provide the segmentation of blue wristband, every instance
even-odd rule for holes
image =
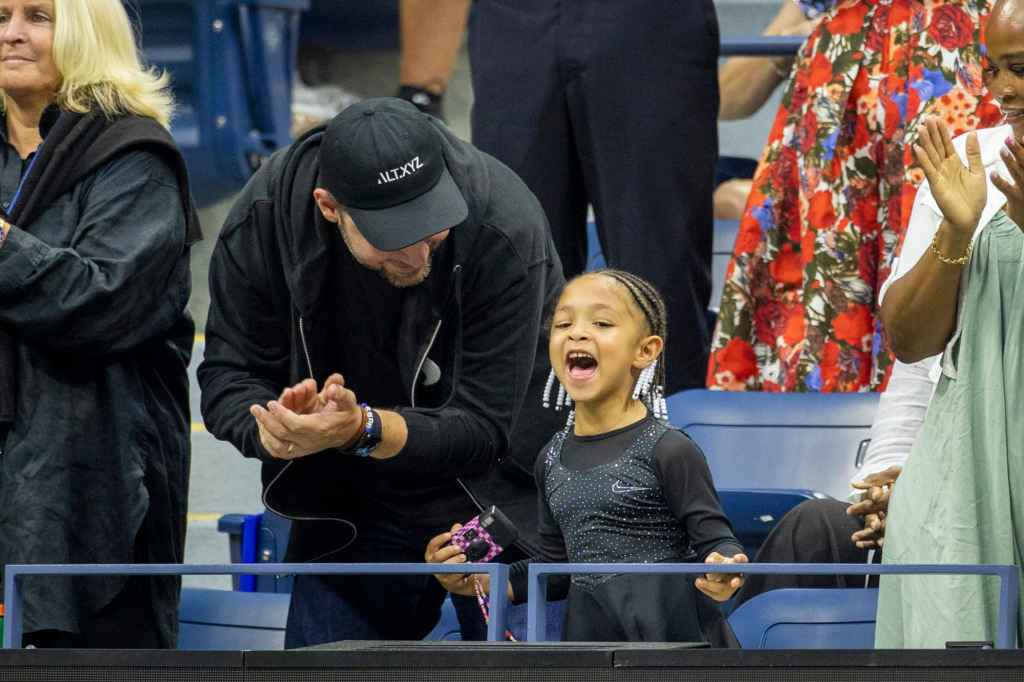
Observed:
[[[382,440],[382,425],[380,415],[365,403],[361,405],[366,414],[366,420],[362,435],[351,448],[343,451],[346,454],[362,457],[369,457]]]

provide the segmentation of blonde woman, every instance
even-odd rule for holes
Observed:
[[[0,564],[178,562],[183,556],[189,440],[187,365],[194,329],[185,308],[189,293],[188,245],[199,236],[183,163],[166,128],[173,107],[165,78],[141,67],[128,16],[119,0],[0,0],[0,95],[4,124],[0,129],[0,513]],[[175,645],[178,580],[169,578],[123,578],[59,579],[46,577],[23,582],[26,644],[67,647],[170,647]]]

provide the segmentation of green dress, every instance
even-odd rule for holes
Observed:
[[[1021,549],[1024,543],[1024,291],[1024,233],[1000,210],[977,237],[961,312],[960,335],[944,362],[944,371],[907,464],[893,490],[883,555],[885,564],[929,563],[1022,564]],[[944,648],[947,641],[995,641],[998,598],[998,578],[976,576],[882,576],[876,631],[876,648]]]

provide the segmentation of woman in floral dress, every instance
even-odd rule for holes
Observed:
[[[877,296],[908,221],[916,188],[923,178],[910,150],[918,126],[926,115],[940,115],[955,133],[996,125],[1002,116],[982,84],[981,28],[990,10],[990,0],[797,0],[807,13],[827,11],[800,50],[768,140],[741,223],[726,279],[707,377],[708,387],[729,390],[799,391],[863,391],[884,389],[892,361],[877,313]]]

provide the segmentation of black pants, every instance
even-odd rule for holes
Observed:
[[[846,515],[848,504],[833,499],[807,501],[794,508],[782,518],[766,539],[754,561],[761,563],[868,563],[868,550],[856,548],[850,538],[853,533],[863,529],[862,518]],[[783,588],[852,588],[865,586],[865,576],[821,575],[817,576],[767,575],[748,575],[735,600],[736,606],[766,591]],[[877,575],[868,583],[877,586]],[[874,562],[880,561],[880,553],[876,552]]]
[[[668,392],[704,385],[709,335],[705,313],[709,301],[713,195],[717,142],[719,33],[712,0],[577,0],[569,3],[546,0],[475,0],[469,38],[474,95],[472,122],[474,144],[510,166],[538,197],[546,213],[567,279],[581,272],[586,266],[586,210],[593,204],[601,246],[609,266],[632,271],[650,280],[667,299],[670,342],[667,346]]]

